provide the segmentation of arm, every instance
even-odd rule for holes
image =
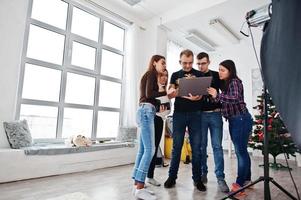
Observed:
[[[218,94],[217,95],[216,99],[222,103],[236,104],[239,103],[239,98],[241,90],[242,85],[241,84],[238,80],[232,80],[229,85],[229,88],[228,93],[224,93]]]
[[[167,93],[169,99],[175,98],[177,96],[176,81],[177,77],[175,73],[173,73],[170,80],[170,83]]]
[[[167,95],[169,99],[175,98],[177,95],[177,90],[175,88],[175,84],[170,84],[169,88],[167,92]]]
[[[146,78],[146,98],[154,98],[166,95],[166,92],[165,91],[161,92],[158,91],[157,78],[153,73],[149,73]]]

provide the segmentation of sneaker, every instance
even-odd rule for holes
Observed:
[[[169,178],[165,181],[164,186],[165,188],[169,188],[173,187],[176,183],[176,180],[172,178],[168,177]]]
[[[194,182],[194,184],[199,191],[206,191],[206,186],[202,183],[204,182],[200,181],[198,182]]]
[[[158,182],[158,181],[153,178],[149,178],[148,177],[147,182],[155,186],[159,186],[162,184]]]
[[[157,199],[156,196],[153,195],[148,192],[150,191],[147,191],[147,190],[143,188],[144,189],[137,189],[136,188],[135,193],[134,195],[136,199],[149,200],[155,200]]]
[[[231,193],[235,192],[240,189],[241,189],[241,186],[239,184],[235,183],[232,184]],[[243,191],[240,192],[234,195],[235,198],[244,197],[246,196],[246,193]]]
[[[228,186],[225,180],[221,179],[223,180],[219,180],[217,181],[218,185],[220,191],[224,193],[228,193],[230,191]]]
[[[208,174],[203,174],[201,177],[201,179],[202,183],[206,184],[208,182],[207,175]]]
[[[170,165],[167,163],[163,163],[162,166],[164,167],[168,167]]]
[[[151,190],[146,189],[146,187],[143,188],[143,189],[148,192],[152,195],[156,194]],[[132,190],[132,195],[135,195],[135,192],[137,189],[135,185]]]

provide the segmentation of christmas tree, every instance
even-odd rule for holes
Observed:
[[[273,157],[273,163],[269,163],[270,167],[276,169],[287,168],[276,161],[276,157],[280,154],[284,153],[289,159],[289,155],[296,157],[295,156],[295,152],[298,150],[292,140],[291,135],[288,131],[284,124],[271,99],[268,94],[267,109],[268,117],[267,132],[269,135],[269,144],[268,148],[269,152]],[[250,136],[249,145],[251,148],[261,150],[263,155],[264,131],[264,112],[263,110],[264,98],[263,94],[257,97],[258,105],[252,108],[259,112],[255,116],[253,132],[251,138]]]

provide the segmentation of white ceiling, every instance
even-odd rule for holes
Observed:
[[[112,6],[129,14],[142,22],[150,20],[154,18],[162,18],[161,23],[168,28],[168,36],[180,44],[184,44],[186,46],[191,47],[191,44],[183,37],[190,32],[195,31],[199,32],[201,36],[217,46],[217,48],[231,45],[223,37],[209,26],[209,22],[211,19],[218,18],[238,37],[243,40],[247,39],[239,32],[244,21],[245,14],[249,11],[257,8],[270,2],[270,0],[143,0],[139,3],[133,6],[131,6],[122,0],[92,0],[100,3],[105,2],[109,2]],[[259,32],[254,34],[260,34],[260,30]],[[260,36],[255,38],[261,38]],[[199,47],[195,47],[194,49]]]
[[[164,25],[170,29],[169,35],[172,37],[178,37],[182,38],[190,32],[194,32],[197,31],[203,38],[219,47],[223,47],[229,45],[233,45],[226,40],[221,34],[217,32],[209,26],[209,21],[216,18],[220,19],[236,36],[242,40],[246,40],[247,38],[243,36],[240,32],[242,25],[245,20],[245,16],[248,11],[252,10],[265,5],[271,1],[268,0],[229,0],[222,3],[211,7],[207,9],[201,10],[193,14],[185,16],[180,19],[169,22],[164,24]],[[245,23],[244,29],[247,33],[247,27]],[[255,31],[255,35],[259,33],[260,35],[260,31]],[[262,37],[254,37],[259,39]]]
[[[166,18],[165,14],[169,14],[169,12],[173,11],[177,12],[176,14],[172,13],[170,14],[181,16],[185,13],[203,9],[227,0],[143,0],[137,4],[133,6],[129,5],[123,0],[92,0],[95,2],[101,4],[108,3],[119,9],[121,9],[126,12],[131,14],[133,16],[142,21],[146,21],[151,19],[155,17],[159,17]]]
[[[121,0],[109,0],[109,3],[129,13],[142,21],[146,21],[149,20],[154,17],[161,15],[161,14],[182,4],[185,2],[193,1],[195,0],[185,0],[187,1],[179,0],[171,0],[173,1],[167,0],[143,0],[139,3],[133,6],[129,5],[125,1]],[[99,1],[99,2],[103,2],[103,0],[96,0],[96,2]]]

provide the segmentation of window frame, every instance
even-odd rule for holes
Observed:
[[[127,26],[93,10],[84,5],[78,3],[71,0],[60,0],[68,4],[66,24],[65,30],[59,28],[32,18],[31,16],[33,0],[29,0],[26,24],[24,36],[22,55],[19,79],[16,110],[15,117],[16,120],[20,119],[20,115],[21,105],[24,104],[46,106],[53,106],[58,108],[58,112],[56,132],[56,139],[34,139],[35,142],[43,142],[50,143],[61,142],[65,139],[62,138],[62,130],[63,124],[64,108],[77,108],[93,110],[92,127],[90,135],[92,139],[101,140],[101,141],[106,140],[115,139],[115,137],[109,138],[101,138],[103,137],[96,138],[98,117],[98,111],[108,111],[119,112],[119,121],[118,126],[120,127],[122,121],[123,111],[123,100],[125,91],[124,86],[124,80],[126,53],[126,47],[125,47],[128,29]],[[25,64],[27,63],[61,71],[61,81],[59,98],[59,102],[55,102],[31,99],[26,99],[22,98],[22,93],[24,81]],[[29,28],[31,24],[65,36],[65,40],[62,65],[47,62],[27,57],[27,51],[29,35]],[[69,72],[95,78],[94,101],[93,106],[77,104],[65,103],[66,85],[67,73]],[[97,42],[81,36],[71,33],[72,17],[72,12],[74,7],[78,8],[99,18],[99,37]],[[95,69],[93,70],[79,66],[71,65],[72,41],[90,46],[96,49],[95,64]],[[111,108],[99,106],[100,80],[104,80],[122,84],[121,85],[120,108]],[[121,79],[105,76],[100,74],[101,70],[102,49],[104,49],[123,56]],[[104,20],[120,28],[124,29],[123,51],[104,45],[102,41],[103,39]]]

